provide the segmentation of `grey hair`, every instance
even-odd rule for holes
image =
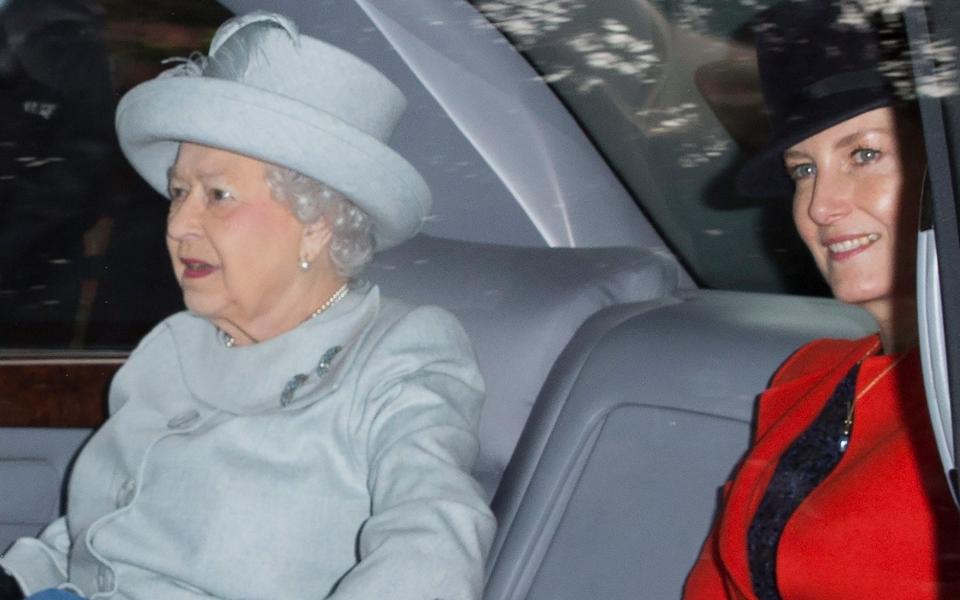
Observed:
[[[354,278],[360,275],[372,258],[374,246],[371,221],[368,215],[339,191],[328,185],[291,169],[275,165],[268,165],[266,173],[266,182],[276,200],[287,205],[300,222],[308,224],[324,219],[333,234],[329,246],[329,256],[339,275],[348,278]]]

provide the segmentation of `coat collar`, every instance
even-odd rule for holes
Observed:
[[[857,340],[832,340],[812,346],[816,356],[803,375],[772,387],[762,394],[758,411],[771,411],[776,414],[760,415],[760,420],[767,422],[763,430],[757,432],[752,446],[740,464],[732,486],[725,500],[724,512],[717,535],[719,553],[728,575],[727,582],[743,600],[755,600],[749,567],[749,559],[747,551],[747,532],[779,460],[785,450],[814,420],[836,386],[854,364],[868,356],[879,340],[873,335]]]
[[[359,342],[379,311],[380,299],[378,287],[370,285],[360,285],[328,311],[279,336],[255,345],[229,348],[224,345],[215,326],[206,319],[184,312],[167,319],[167,328],[173,339],[177,364],[184,383],[196,400],[231,413],[244,414],[304,406],[306,401],[315,402],[337,388]]]

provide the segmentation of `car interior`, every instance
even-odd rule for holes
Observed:
[[[462,28],[483,18],[471,3],[408,0],[400,6],[374,0],[326,3],[315,9],[295,0],[223,0],[232,12],[269,8],[298,18],[306,32],[317,33],[379,65],[405,89],[413,116],[398,131],[397,147],[424,170],[438,200],[437,219],[412,241],[377,255],[364,275],[386,294],[414,304],[440,305],[458,317],[472,339],[488,393],[480,425],[480,453],[473,471],[500,524],[487,566],[486,600],[565,600],[635,598],[676,598],[710,528],[720,489],[750,441],[753,403],[779,365],[801,344],[819,337],[861,337],[875,329],[868,314],[823,297],[705,286],[651,214],[663,209],[638,211],[622,180],[560,101],[539,81],[542,90],[490,83],[498,103],[484,110],[543,113],[543,119],[519,129],[507,121],[481,134],[486,117],[463,104],[468,80],[494,82],[499,64],[519,82],[537,74],[513,49],[489,63],[451,53],[447,64],[437,58],[451,30],[426,41],[426,22],[449,22]],[[90,428],[10,427],[0,419],[0,550],[20,535],[32,535],[63,511],[64,486],[72,458],[92,432]],[[684,2],[636,0],[635,27],[668,44],[668,19]],[[676,64],[688,76],[657,80],[659,101],[677,104],[700,97],[691,77],[697,66],[717,57],[716,48],[694,65]],[[635,175],[652,189],[665,186],[653,163]],[[30,363],[36,355],[10,352],[0,356],[4,368]],[[462,43],[503,46],[503,38],[492,28],[482,28],[481,39]],[[702,248],[708,262],[731,261],[718,246]],[[440,140],[449,155],[438,159],[420,137]],[[671,139],[654,136],[645,150],[656,155]],[[450,86],[451,64],[465,80]],[[17,399],[0,397],[0,414]],[[700,99],[702,119],[715,119]],[[497,154],[501,145],[510,145],[516,154]],[[533,154],[537,158],[517,166],[518,157]],[[704,167],[717,173],[730,165]]]

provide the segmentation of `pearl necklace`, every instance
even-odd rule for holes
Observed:
[[[348,283],[345,283],[337,290],[319,307],[313,312],[307,320],[315,318],[342,300],[350,291]]]
[[[337,290],[319,307],[314,311],[311,314],[304,322],[315,318],[339,302],[350,292],[349,283],[345,283]],[[221,340],[225,347],[230,348],[235,347],[236,341],[234,337],[221,329],[218,330]]]

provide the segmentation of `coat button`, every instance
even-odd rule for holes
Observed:
[[[97,577],[97,584],[99,591],[104,592],[110,591],[113,587],[114,581],[114,576],[111,569],[106,566],[101,564],[98,568]]]
[[[136,481],[133,479],[128,479],[119,488],[116,495],[116,508],[120,509],[129,505],[131,502],[134,496],[136,488]]]
[[[199,413],[195,410],[191,409],[178,414],[169,420],[167,426],[171,429],[176,429],[180,430],[188,428],[194,424],[200,417]]]

